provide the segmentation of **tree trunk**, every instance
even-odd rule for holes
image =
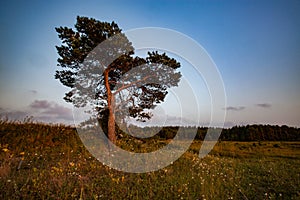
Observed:
[[[109,107],[108,125],[108,137],[110,141],[114,144],[116,144],[116,140],[115,125],[115,115],[114,106],[115,108],[114,100],[114,96],[111,96],[111,105]]]
[[[109,78],[108,73],[109,75],[109,71],[107,68],[104,72],[104,77],[105,85],[107,92],[107,101],[109,113],[108,114],[108,137],[110,141],[114,144],[116,144],[116,140],[115,125],[115,100],[110,88],[109,83]]]

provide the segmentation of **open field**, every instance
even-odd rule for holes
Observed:
[[[141,174],[133,174],[116,171],[103,165],[90,155],[80,141],[74,129],[68,127],[56,125],[49,126],[41,124],[25,123],[9,123],[1,121],[0,126],[0,199],[300,199],[300,142],[218,142],[211,153],[203,159],[197,158],[201,142],[196,140],[187,152],[178,160],[171,165],[159,171]],[[160,141],[151,145],[155,144],[163,145],[167,141]]]

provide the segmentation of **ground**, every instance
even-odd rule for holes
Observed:
[[[190,148],[182,157],[166,168],[153,172],[137,174],[120,172],[103,165],[92,156],[84,147],[73,128],[60,125],[28,124],[0,122],[0,183],[0,199],[300,199],[300,142],[218,142],[209,155],[201,159],[197,156],[202,141],[194,141]],[[158,141],[142,145],[149,149],[163,146],[168,141]],[[120,145],[126,148],[127,141],[120,141]]]

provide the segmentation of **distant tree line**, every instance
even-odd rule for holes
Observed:
[[[290,127],[285,125],[281,126],[275,125],[247,125],[245,126],[235,126],[231,128],[227,128],[222,130],[219,140],[224,141],[300,141],[300,128]],[[141,127],[130,125],[129,127],[130,131],[141,132],[146,135],[150,134],[153,129],[154,128],[155,130],[160,129],[158,133],[151,138],[154,139],[173,139],[178,132],[179,128],[181,133],[181,138],[189,138],[197,131],[195,138],[197,140],[204,140],[208,129],[207,127],[181,127],[175,126],[159,127]],[[117,129],[118,135],[124,135],[125,133],[119,129]]]
[[[220,139],[226,141],[300,141],[300,128],[290,127],[289,127],[285,125],[281,126],[275,125],[249,125],[245,126],[235,126],[229,129],[224,129],[222,132]]]

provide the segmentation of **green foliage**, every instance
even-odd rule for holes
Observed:
[[[64,99],[78,107],[84,106],[88,104],[92,105],[93,111],[100,118],[105,118],[105,114],[110,115],[105,110],[110,109],[111,96],[114,96],[116,105],[114,109],[117,115],[122,118],[130,116],[144,122],[152,116],[149,110],[153,109],[156,105],[164,101],[168,88],[177,86],[181,76],[180,72],[176,71],[181,65],[174,59],[168,57],[165,53],[149,52],[147,58],[141,58],[134,55],[134,49],[131,43],[123,33],[116,23],[101,22],[92,18],[82,17],[77,17],[77,21],[75,25],[75,29],[64,27],[55,28],[63,44],[56,47],[59,55],[58,64],[64,69],[56,71],[55,78],[60,80],[63,85],[71,88],[70,92],[66,93]],[[105,72],[108,72],[108,78],[105,78]]]
[[[56,28],[59,37],[62,41],[63,45],[61,46],[56,46],[57,50],[60,57],[58,60],[59,66],[66,68],[77,69],[79,68],[79,64],[83,62],[86,56],[99,44],[113,35],[121,33],[121,30],[115,22],[110,23],[97,21],[95,19],[84,17],[79,17],[78,15],[76,26],[75,24],[76,31],[70,28],[66,27],[62,27]],[[61,75],[58,71],[57,76],[61,78]],[[59,79],[64,83],[67,83],[63,79]]]

